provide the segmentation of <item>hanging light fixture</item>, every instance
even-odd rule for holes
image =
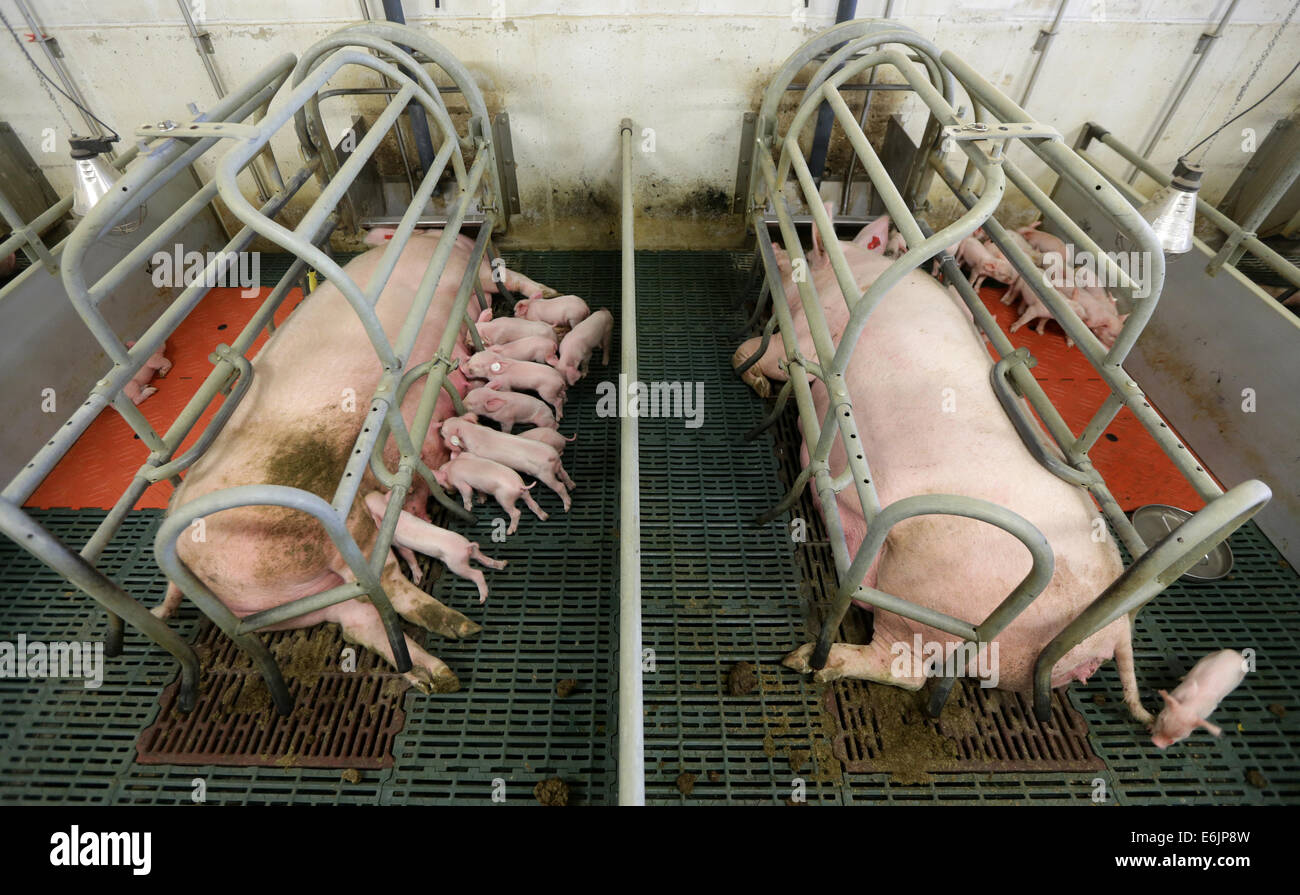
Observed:
[[[78,218],[83,218],[109,191],[116,181],[116,173],[102,155],[111,149],[111,140],[105,137],[81,137],[74,135],[68,140],[75,165],[75,180],[71,213]]]
[[[1192,249],[1196,206],[1203,169],[1190,163],[1183,156],[1176,163],[1170,184],[1158,190],[1139,210],[1140,215],[1150,224],[1166,254],[1184,254]]]
[[[109,193],[119,178],[118,172],[104,155],[115,141],[114,137],[81,137],[74,135],[68,139],[75,168],[75,177],[71,215],[78,220],[84,218],[95,205]],[[146,206],[142,204],[133,218],[113,227],[112,233],[129,234],[140,227],[146,217]]]

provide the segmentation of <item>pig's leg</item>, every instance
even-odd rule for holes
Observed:
[[[576,483],[571,479],[559,460],[557,459],[555,466],[557,476],[562,483],[570,490],[576,490]]]
[[[771,386],[762,368],[763,364],[761,360],[752,365],[741,375],[742,381],[748,385],[761,397],[766,398],[770,396]],[[737,349],[732,358],[733,368],[738,367],[750,358],[758,349],[762,338],[756,337],[741,344]]]
[[[513,492],[507,487],[502,487],[494,495],[499,504],[508,514],[510,521],[507,531],[508,535],[516,532],[522,514],[515,504]]]
[[[471,486],[464,482],[459,482],[456,487],[461,496],[464,509],[467,511],[472,511],[472,502],[474,490]]]
[[[180,605],[183,596],[181,591],[175,583],[169,581],[162,603],[150,610],[151,614],[160,619],[166,619],[172,616]]]
[[[340,624],[345,641],[357,644],[381,655],[391,664],[395,663],[388,637],[378,612],[372,604],[350,600],[325,610],[326,619]],[[411,684],[426,694],[457,692],[460,688],[459,680],[447,665],[427,652],[407,636],[406,644],[413,666],[404,676]]]
[[[536,502],[533,498],[529,490],[530,488],[535,486],[535,482],[533,486],[528,486],[522,490],[519,496],[536,516],[543,521],[547,520],[548,516]]]
[[[814,672],[814,681],[825,682],[846,678],[868,680],[912,690],[920,689],[925,681],[924,676],[895,676],[892,672],[892,667],[901,660],[907,664],[903,667],[911,668],[914,664],[905,641],[901,646],[908,654],[901,657],[887,645],[884,639],[876,636],[870,644],[864,645],[833,643],[825,667]],[[807,643],[783,658],[782,664],[804,674],[813,670],[808,663],[816,643]]]
[[[1117,644],[1115,650],[1115,657],[1122,687],[1124,702],[1135,719],[1149,726],[1154,723],[1154,717],[1143,707],[1136,678],[1134,658],[1131,637],[1131,629],[1127,629]]]
[[[571,502],[564,485],[550,471],[546,471],[545,473],[536,477],[561,497],[564,509],[567,513],[571,506]]]
[[[397,547],[396,550],[401,557],[407,564],[410,571],[410,579],[415,585],[419,584],[422,578],[422,574],[416,557],[413,551],[408,548],[402,547]]]
[[[484,565],[497,570],[504,569],[509,562],[505,560],[497,560],[487,556],[481,552],[478,543],[474,542],[470,542],[469,556]]]

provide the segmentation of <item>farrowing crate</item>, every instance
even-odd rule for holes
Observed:
[[[476,346],[481,344],[466,309],[472,293],[484,301],[476,274],[495,230],[504,227],[510,207],[503,197],[486,104],[470,73],[447,50],[415,28],[373,21],[342,29],[311,47],[300,60],[286,53],[208,110],[180,123],[168,122],[138,128],[138,154],[113,191],[96,205],[70,236],[60,259],[63,282],[74,307],[114,364],[82,405],[0,494],[0,530],[100,603],[109,613],[108,655],[120,653],[124,620],[176,657],[182,669],[180,705],[187,712],[194,704],[200,666],[192,648],[96,567],[97,560],[147,486],[165,479],[179,485],[179,474],[199,459],[220,433],[249,387],[254,371],[248,355],[261,329],[274,330],[273,314],[310,267],[321,274],[344,294],[364,326],[384,372],[332,502],[298,488],[267,484],[224,489],[201,497],[170,515],[156,538],[155,553],[164,573],[259,665],[281,714],[293,708],[278,666],[254,632],[366,593],[381,613],[400,672],[411,667],[399,621],[377,577],[390,546],[400,509],[415,474],[429,482],[433,496],[457,518],[474,520],[434,482],[419,453],[440,391],[451,389],[446,379],[460,326],[448,325],[434,360],[407,370],[406,360],[458,235],[473,213],[479,230],[448,321],[466,320]],[[197,518],[246,505],[278,505],[310,514],[321,523],[355,574],[357,581],[242,619],[231,613],[177,557],[176,540]],[[297,256],[233,343],[217,347],[210,376],[165,433],[157,433],[122,390],[198,303],[257,234]],[[339,224],[349,188],[409,103],[417,103],[434,123],[438,149],[369,284],[354,283],[327,252],[327,240]],[[99,414],[111,405],[130,425],[152,452],[90,540],[77,552],[48,533],[21,506]],[[106,321],[98,304],[217,197],[245,225],[130,348]],[[438,244],[395,345],[389,342],[372,309],[449,164],[457,190]],[[218,145],[223,149],[214,178],[101,278],[89,282],[83,264],[89,247],[132,215],[158,190]],[[338,161],[325,135],[319,101],[345,91],[324,91],[328,79],[348,66],[372,70],[387,79],[392,98],[346,160]],[[343,523],[368,467],[395,495],[368,560]],[[283,178],[269,141],[292,118],[305,163],[291,177]],[[245,199],[236,178],[262,158],[276,192],[258,208]],[[432,64],[464,97],[470,112],[464,134],[457,132],[433,76],[424,66]],[[312,176],[320,182],[320,195],[294,227],[279,221],[288,202]],[[426,379],[414,425],[407,427],[400,413],[400,396],[420,378]],[[191,448],[175,455],[217,394],[226,396]],[[390,431],[402,455],[395,473],[384,466],[381,450]],[[39,254],[38,221],[14,237]]]
[[[853,600],[888,610],[977,644],[994,639],[1042,591],[1052,576],[1055,558],[1044,536],[1024,518],[989,501],[954,494],[913,496],[881,507],[867,458],[849,445],[859,442],[859,430],[844,375],[872,308],[908,273],[935,256],[1000,358],[992,368],[992,388],[1032,455],[1057,477],[1088,490],[1135,560],[1039,654],[1034,671],[1035,713],[1048,720],[1052,668],[1071,648],[1126,613],[1135,613],[1262,507],[1272,496],[1267,486],[1252,478],[1224,492],[1158,415],[1122,365],[1160,299],[1165,260],[1151,228],[1114,186],[1062,142],[1059,132],[1034,120],[951,52],[943,52],[908,28],[887,22],[861,20],[839,24],[807,42],[786,61],[764,93],[757,117],[745,211],[755,235],[764,279],[759,305],[771,296],[773,315],[755,359],[764,351],[775,326],[779,326],[789,378],[778,393],[775,410],[755,432],[773,423],[793,395],[810,460],[785,498],[762,519],[767,520],[787,512],[811,480],[818,492],[839,577],[839,589],[810,661],[813,668],[825,667],[834,634]],[[960,515],[988,522],[1019,538],[1034,559],[1029,574],[986,619],[967,622],[861,584],[893,524],[924,514]],[[1028,370],[1035,361],[1024,348],[1016,350],[945,249],[982,226],[1112,390],[1079,435],[1074,434]],[[909,248],[864,292],[855,283],[799,141],[824,103],[828,105],[872,184]],[[1088,452],[1123,407],[1129,408],[1207,505],[1157,544],[1146,545],[1088,458]],[[1113,347],[1107,350],[993,216],[1010,180],[1062,235],[1097,258],[1132,310]],[[839,91],[846,82],[885,64],[893,68],[929,110],[918,163],[900,192]],[[833,343],[815,287],[807,276],[796,284],[815,350],[812,358],[802,357],[765,218],[773,213],[792,262],[807,264],[785,189],[792,171],[800,195],[821,238],[850,313],[840,344]],[[1005,145],[1021,139],[1046,166],[1087,195],[1097,211],[1151,259],[1145,278],[1134,280],[1006,156]],[[928,236],[911,211],[928,186],[927,166],[968,209],[956,222]],[[849,552],[835,494],[852,484],[869,526],[856,555]],[[819,59],[824,60],[807,85],[787,131],[780,133],[777,105],[798,72]],[[808,376],[819,378],[831,398],[825,419],[816,415]],[[947,169],[940,146],[957,145],[967,158],[961,174]],[[833,479],[828,460],[836,435],[845,448],[847,468]],[[938,714],[955,681],[941,679],[932,694],[931,711]],[[957,83],[968,96],[975,120],[963,121],[954,106]],[[1061,456],[1048,446],[1024,402],[1039,416]]]

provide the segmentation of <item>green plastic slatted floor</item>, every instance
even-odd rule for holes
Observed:
[[[843,775],[826,745],[821,688],[778,666],[783,652],[805,639],[827,579],[819,520],[810,520],[811,542],[792,546],[782,521],[757,529],[749,521],[781,497],[776,451],[793,449],[788,423],[750,444],[739,440],[766,409],[731,372],[732,332],[746,317],[728,303],[747,258],[732,253],[643,253],[637,259],[641,379],[704,383],[703,426],[689,429],[680,418],[641,420],[644,634],[653,661],[645,676],[647,799],[656,803],[786,803],[801,785],[811,803],[847,804],[987,802],[1090,803],[1101,777],[1113,804],[1299,802],[1300,580],[1251,524],[1232,539],[1237,566],[1232,578],[1212,587],[1176,586],[1144,612],[1135,645],[1147,705],[1201,654],[1225,645],[1255,648],[1260,667],[1214,716],[1228,731],[1220,741],[1200,736],[1162,758],[1118,708],[1113,664],[1069,697],[1088,719],[1094,748],[1109,764],[1102,774],[943,775],[920,785],[893,785],[886,775]],[[580,436],[565,459],[579,485],[572,514],[529,524],[499,554],[513,561],[507,571],[491,573],[484,634],[463,644],[428,643],[461,674],[466,689],[451,697],[406,696],[407,721],[391,771],[366,773],[359,784],[341,784],[337,771],[302,769],[141,767],[131,762],[137,732],[152,719],[157,691],[176,673],[171,659],[128,633],[128,655],[109,661],[103,687],[91,692],[72,682],[0,680],[0,802],[189,802],[196,777],[205,780],[209,802],[485,802],[498,776],[510,801],[530,802],[533,781],[558,773],[574,785],[575,802],[599,803],[613,800],[613,676],[616,666],[617,428],[594,416],[596,371],[570,400]],[[101,638],[103,619],[92,603],[6,541],[0,547],[0,640],[20,631],[41,639]],[[618,294],[618,257],[612,253],[518,253],[507,260],[532,277],[612,307]],[[150,549],[159,514],[135,514],[104,558],[108,573],[138,595],[162,592]],[[100,514],[52,510],[38,515],[53,531],[79,543],[90,535]],[[739,660],[757,664],[760,685],[747,696],[727,696],[727,671]],[[462,608],[473,601],[467,583],[442,578],[433,593]],[[550,696],[556,678],[578,678],[580,690],[560,704]],[[192,638],[198,619],[188,608],[177,626]],[[1262,789],[1246,780],[1251,771],[1263,776]],[[489,545],[486,521],[476,538]]]

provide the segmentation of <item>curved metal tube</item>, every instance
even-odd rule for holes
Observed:
[[[1045,646],[1034,665],[1034,714],[1042,721],[1050,719],[1051,674],[1057,662],[1076,646],[1123,615],[1138,610],[1194,565],[1211,549],[1222,541],[1263,507],[1271,497],[1271,490],[1259,480],[1247,480],[1224,493],[1181,524],[1134,562],[1079,615]]]
[[[1054,555],[1046,539],[1036,527],[1019,515],[987,500],[954,494],[926,494],[901,499],[884,507],[868,527],[867,535],[844,576],[831,611],[824,623],[810,663],[817,670],[825,666],[834,634],[853,600],[858,600],[974,642],[981,643],[992,640],[1032,602],[1050,581],[1054,570]],[[997,526],[1020,540],[1032,556],[1032,567],[1025,577],[999,605],[980,623],[971,623],[860,584],[892,528],[901,521],[918,515],[950,515],[967,517]]]

